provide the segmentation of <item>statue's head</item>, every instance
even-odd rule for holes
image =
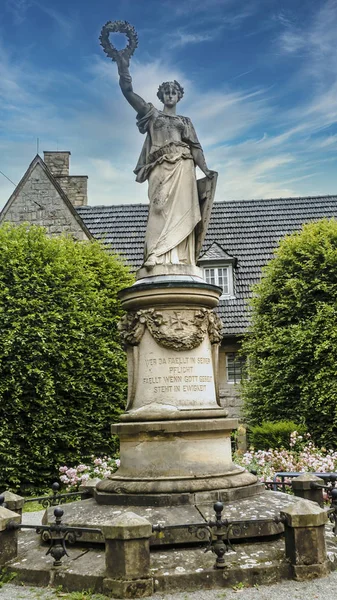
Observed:
[[[173,106],[183,97],[184,91],[183,87],[175,80],[171,81],[164,82],[160,85],[158,89],[157,96],[165,105],[169,106]]]

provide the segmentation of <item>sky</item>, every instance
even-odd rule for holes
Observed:
[[[88,192],[90,205],[147,202],[147,184],[137,184],[133,173],[144,139],[136,127],[135,114],[120,92],[116,65],[103,52],[98,39],[103,24],[111,20],[127,20],[137,29],[140,44],[132,57],[130,69],[135,92],[160,108],[156,93],[161,81],[177,79],[186,91],[177,108],[178,113],[191,118],[204,151],[208,167],[219,172],[216,201],[226,201],[242,199],[337,194],[337,0],[57,0],[1,0],[0,39],[0,209],[4,205],[36,154],[45,150],[69,150],[71,154],[71,175],[89,175]],[[115,33],[110,39],[119,49],[125,46],[125,37]]]

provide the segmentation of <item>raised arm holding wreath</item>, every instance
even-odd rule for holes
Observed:
[[[136,180],[141,183],[148,179],[148,194],[150,203],[144,250],[144,266],[150,269],[156,265],[196,265],[196,240],[195,231],[202,218],[196,178],[195,167],[198,166],[209,179],[213,178],[215,172],[208,169],[202,149],[190,119],[176,114],[176,104],[183,96],[184,90],[177,81],[161,83],[157,95],[164,105],[163,111],[156,109],[152,104],[148,103],[133,91],[132,80],[129,71],[130,58],[137,44],[137,36],[133,27],[125,22],[109,22],[102,29],[101,42],[104,50],[117,64],[120,78],[119,83],[124,96],[137,113],[137,125],[141,133],[147,135],[135,170]],[[130,43],[124,51],[118,51],[111,45],[108,35],[115,30],[127,34]]]

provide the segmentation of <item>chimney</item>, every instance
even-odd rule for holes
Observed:
[[[70,157],[71,153],[67,151],[61,151],[63,152],[55,151],[44,151],[44,161],[48,168],[55,177],[62,176],[69,176],[69,167]]]
[[[66,151],[44,151],[44,161],[46,165],[63,190],[74,207],[83,206],[87,205],[87,186],[88,176],[79,176],[69,175],[70,152]]]

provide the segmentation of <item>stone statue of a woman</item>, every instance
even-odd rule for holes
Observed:
[[[203,152],[190,119],[176,114],[176,104],[182,98],[184,90],[177,81],[161,83],[157,95],[164,105],[164,110],[157,110],[152,104],[148,103],[133,91],[132,80],[129,71],[129,55],[119,52],[115,57],[118,67],[120,87],[124,96],[137,113],[137,124],[140,132],[147,135],[135,170],[137,181],[141,183],[148,179],[148,193],[150,204],[144,251],[144,265],[148,270],[157,265],[196,265],[195,231],[201,217],[195,170],[197,165],[210,180],[215,172],[208,169]]]

